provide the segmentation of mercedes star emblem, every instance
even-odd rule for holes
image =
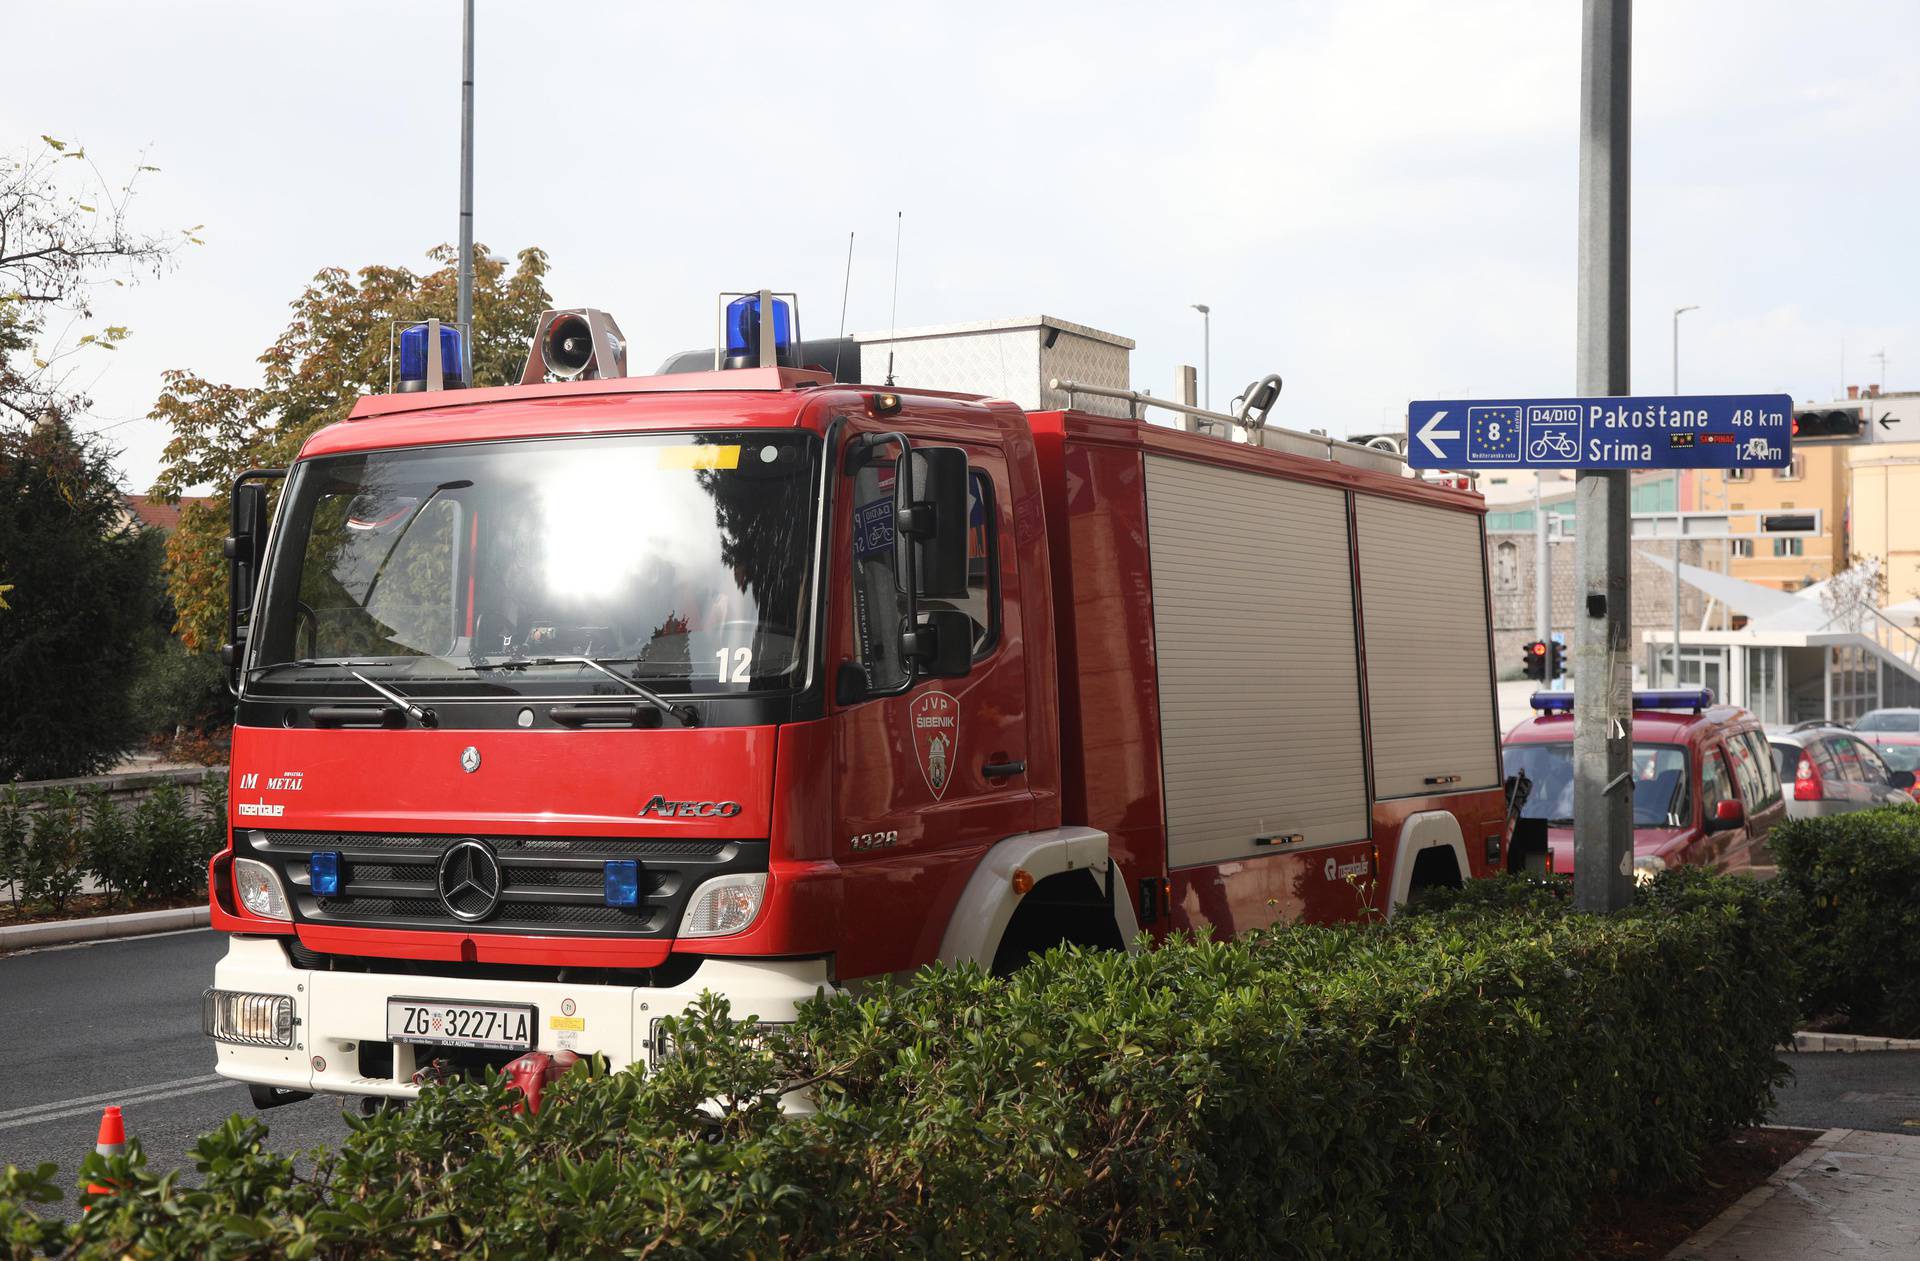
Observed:
[[[464,771],[468,773],[475,773],[481,764],[481,756],[476,746],[467,746],[460,755],[460,763]]]
[[[446,850],[439,859],[436,881],[440,901],[452,916],[466,922],[477,922],[491,915],[500,901],[502,886],[500,865],[494,851],[482,841],[469,839],[457,842]]]

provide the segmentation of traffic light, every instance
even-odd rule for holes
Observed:
[[[1565,662],[1565,644],[1560,641],[1549,641],[1548,668],[1548,679],[1555,679],[1564,677],[1566,673]]]
[[[1811,409],[1794,412],[1792,433],[1795,440],[1859,437],[1863,424],[1863,418],[1859,411],[1851,409]]]
[[[1533,641],[1523,645],[1523,666],[1525,677],[1531,680],[1544,683],[1548,680],[1548,665],[1550,644],[1546,641]]]

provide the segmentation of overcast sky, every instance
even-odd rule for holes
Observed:
[[[476,236],[498,254],[536,243],[551,253],[555,302],[609,308],[632,340],[636,370],[711,340],[714,294],[725,287],[796,289],[810,337],[834,331],[848,231],[857,233],[848,327],[886,328],[895,210],[905,210],[900,327],[1044,312],[1134,337],[1133,386],[1170,394],[1177,363],[1200,361],[1200,301],[1213,306],[1214,403],[1270,370],[1286,377],[1277,423],[1344,434],[1396,426],[1409,398],[1573,393],[1579,0],[1354,0],[1289,3],[642,4],[479,1]],[[411,264],[457,232],[459,25],[458,0],[154,5],[0,0],[13,55],[0,86],[0,144],[22,151],[42,132],[82,142],[110,174],[144,159],[162,168],[140,194],[137,219],[153,227],[206,226],[172,274],[100,300],[98,314],[134,336],[101,364],[90,428],[112,428],[130,488],[150,484],[166,433],[146,416],[166,367],[249,384],[305,279],[324,265]],[[1884,347],[1891,387],[1920,384],[1915,243],[1920,127],[1920,5],[1907,0],[1642,0],[1635,13],[1633,383],[1639,393],[1671,386],[1671,310],[1684,303],[1682,386],[1691,391],[1773,390],[1826,399],[1845,382],[1878,381]]]

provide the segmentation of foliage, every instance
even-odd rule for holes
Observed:
[[[319,272],[293,304],[292,323],[262,355],[262,385],[255,387],[218,384],[184,370],[169,371],[152,414],[174,430],[154,494],[174,499],[195,486],[212,486],[214,497],[187,507],[168,545],[168,583],[178,611],[177,631],[190,651],[217,647],[225,637],[227,569],[220,547],[229,530],[228,485],[246,468],[286,466],[314,431],[345,418],[359,394],[388,389],[389,336],[394,323],[430,318],[451,319],[456,305],[457,253],[444,245],[428,253],[438,267],[422,275],[404,267],[368,266],[355,273],[334,267]],[[518,381],[535,319],[551,302],[545,287],[546,255],[536,247],[522,250],[512,264],[475,246],[473,384],[496,385]]]
[[[95,441],[78,436],[62,421],[51,416],[24,430],[0,427],[0,553],[13,586],[10,610],[0,615],[0,694],[8,698],[7,722],[0,723],[0,780],[61,778],[106,770],[134,739],[128,683],[153,637],[160,539],[128,522],[107,451]]]
[[[264,1126],[237,1116],[194,1148],[199,1186],[148,1171],[141,1154],[85,1160],[79,1177],[120,1187],[74,1225],[51,1227],[31,1206],[58,1191],[52,1170],[10,1171],[0,1183],[0,1240],[81,1257],[778,1256],[1563,1257],[1592,1198],[1693,1176],[1708,1144],[1763,1115],[1782,1072],[1772,1053],[1791,1027],[1792,994],[1777,901],[1747,881],[1662,878],[1630,914],[1601,920],[1572,914],[1552,895],[1443,900],[1384,925],[1287,928],[1228,943],[1179,939],[1138,955],[1057,949],[1003,982],[969,968],[925,968],[911,985],[811,1004],[795,1027],[760,1032],[710,999],[672,1028],[677,1054],[652,1074],[576,1069],[551,1090],[539,1115],[513,1114],[499,1080],[428,1089],[412,1108],[354,1120],[344,1146],[306,1169],[264,1148]],[[818,1112],[782,1117],[781,1092],[808,1084]]]
[[[231,720],[232,701],[226,689],[225,676],[217,656],[211,652],[191,652],[171,637],[146,654],[131,684],[131,703],[135,730],[150,736],[171,738],[178,733],[203,734]]]
[[[1920,808],[1899,806],[1845,815],[1787,822],[1768,836],[1779,866],[1779,883],[1793,895],[1798,930],[1797,947],[1806,977],[1805,1009],[1810,1016],[1843,1016],[1854,1031],[1920,1038]]]
[[[226,794],[224,778],[213,774],[201,783],[199,805],[192,805],[179,784],[163,781],[129,809],[101,790],[58,789],[27,792],[10,785],[0,789],[0,886],[5,886],[16,906],[62,911],[92,871],[113,903],[125,905],[185,897],[205,887],[207,862],[226,842]]]
[[[87,330],[93,291],[101,284],[123,285],[140,276],[164,271],[182,244],[197,241],[191,228],[174,236],[135,232],[128,215],[138,180],[157,168],[141,164],[117,188],[87,157],[84,148],[43,135],[41,147],[22,154],[0,153],[0,425],[38,422],[44,415],[73,416],[85,410],[88,401],[72,384],[79,353],[113,349],[129,332],[119,325]],[[65,315],[50,345],[44,342],[51,316]]]

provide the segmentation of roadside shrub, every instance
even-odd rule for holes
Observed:
[[[204,886],[206,862],[215,850],[209,847],[204,816],[189,807],[185,794],[179,785],[168,781],[159,785],[133,808],[133,823],[145,852],[143,885],[145,895],[154,898],[179,898]]]
[[[146,856],[142,837],[132,826],[128,815],[108,793],[96,788],[86,794],[84,807],[85,821],[83,862],[103,887],[111,901],[139,901],[145,894]]]
[[[25,797],[13,785],[0,785],[0,884],[5,886],[9,899],[18,908],[21,896],[21,880],[31,825]]]
[[[53,1170],[10,1171],[0,1186],[0,1237],[71,1255],[346,1256],[1025,1256],[1456,1258],[1565,1256],[1592,1198],[1691,1177],[1709,1144],[1764,1115],[1782,1070],[1772,1053],[1792,1027],[1793,993],[1778,898],[1744,880],[1661,878],[1629,913],[1603,920],[1574,914],[1550,894],[1470,891],[1377,926],[1290,927],[1227,943],[1179,939],[1138,955],[1055,950],[1003,982],[971,968],[925,968],[911,984],[811,1004],[793,1027],[759,1033],[711,999],[673,1027],[677,1055],[651,1074],[578,1069],[557,1085],[539,1115],[510,1114],[498,1080],[431,1089],[411,1108],[350,1122],[349,1140],[297,1178],[292,1158],[266,1152],[260,1122],[235,1118],[195,1148],[200,1187],[150,1173],[139,1155],[83,1163],[81,1177],[124,1187],[72,1226],[43,1223],[28,1202],[55,1193]],[[779,1095],[798,1082],[811,1087],[818,1112],[782,1118]]]
[[[1788,822],[1770,834],[1768,843],[1777,858],[1780,883],[1793,894],[1796,925],[1795,946],[1805,978],[1804,1007],[1810,1017],[1842,1016],[1853,1031],[1920,1038],[1920,807],[1890,807],[1854,814]]]
[[[23,902],[42,905],[59,914],[84,883],[85,809],[77,789],[68,788],[43,792],[35,799],[36,807],[31,814],[30,833],[21,867],[21,893]]]

